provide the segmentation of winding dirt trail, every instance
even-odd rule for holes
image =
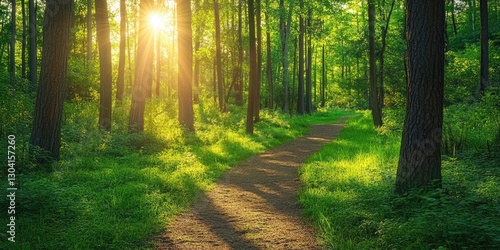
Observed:
[[[301,216],[301,208],[296,193],[299,187],[298,169],[303,162],[325,144],[336,137],[345,124],[339,124],[349,117],[342,117],[334,125],[313,125],[308,135],[250,158],[227,172],[211,191],[201,195],[193,205],[191,210],[176,217],[166,232],[156,238],[156,249],[290,249],[322,249],[309,222]]]

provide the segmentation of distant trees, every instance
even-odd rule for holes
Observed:
[[[100,96],[99,119],[99,127],[106,131],[111,131],[112,97],[112,72],[111,51],[110,36],[109,19],[107,5],[107,0],[95,0],[97,40],[99,49],[100,71]]]
[[[407,42],[408,54],[407,103],[396,182],[396,192],[403,193],[414,187],[441,186],[441,155],[443,111],[444,65],[444,33],[445,17],[444,0],[428,0],[422,1],[408,0],[406,4],[407,12]]]
[[[29,79],[31,84],[31,88],[34,90],[37,85],[37,32],[36,25],[37,25],[36,21],[35,0],[29,0],[28,6],[29,18],[29,29],[28,27],[29,35],[29,58],[28,56]]]
[[[38,162],[46,162],[52,159],[58,160],[60,155],[61,131],[61,124],[66,85],[67,64],[70,46],[70,31],[73,24],[73,0],[52,0],[46,2],[45,15],[44,13],[45,24],[43,30],[43,46],[41,64],[40,80],[36,102],[30,142],[31,146],[31,151],[34,152],[35,157]]]

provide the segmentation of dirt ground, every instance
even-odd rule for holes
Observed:
[[[176,217],[166,232],[156,238],[156,249],[309,249],[322,249],[314,230],[306,219],[301,216],[301,208],[296,193],[299,187],[298,169],[305,160],[320,149],[322,145],[334,139],[345,125],[341,124],[346,118],[345,116],[332,125],[313,125],[308,135],[250,158],[227,172],[212,190],[200,196],[193,206],[191,210]]]

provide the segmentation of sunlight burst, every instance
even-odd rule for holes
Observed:
[[[149,20],[151,27],[155,30],[159,30],[163,28],[165,24],[166,20],[165,16],[162,15],[158,13],[153,13],[149,15]]]

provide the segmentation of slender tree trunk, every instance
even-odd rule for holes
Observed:
[[[265,12],[266,34],[266,52],[267,56],[266,69],[266,75],[268,86],[269,96],[268,107],[269,109],[273,109],[274,103],[274,96],[273,77],[272,70],[271,39],[271,35],[269,30],[269,26],[268,11],[270,7],[269,6],[269,0],[266,0],[266,5],[267,11]]]
[[[29,78],[31,85],[32,90],[34,90],[37,84],[37,38],[36,19],[35,4],[35,0],[29,0],[29,7],[28,5],[29,13],[29,69]]]
[[[180,124],[184,126],[190,131],[194,131],[194,117],[192,97],[192,63],[193,55],[192,40],[191,17],[191,0],[177,0],[177,8],[178,46],[178,85],[179,113],[178,117]]]
[[[312,9],[309,9],[308,13],[307,24],[307,60],[306,65],[307,63],[306,74],[306,79],[305,106],[305,110],[306,114],[312,114],[312,53],[313,55],[312,42],[311,25],[312,19]]]
[[[127,37],[126,32],[127,32],[126,27],[127,17],[125,0],[120,0],[120,38],[119,59],[118,74],[117,81],[117,85],[116,100],[120,101],[123,99],[124,91],[125,62],[126,56],[125,54]]]
[[[193,82],[194,86],[193,93],[193,102],[197,104],[199,103],[200,79],[200,61],[196,56],[194,59],[194,73],[193,78],[194,76]],[[197,54],[199,50],[201,45],[202,27],[201,23],[200,24],[196,26],[196,32],[194,38],[195,42],[194,43],[194,50]],[[200,15],[201,13],[200,2],[202,0],[195,0],[194,2],[194,6],[196,15]]]
[[[258,100],[257,91],[258,78],[256,74],[257,74],[257,58],[256,43],[254,9],[254,4],[253,0],[249,0],[248,3],[249,37],[249,58],[250,62],[249,83],[249,95],[248,105],[246,127],[246,132],[253,135],[254,126],[255,108],[255,104]]]
[[[218,4],[218,0],[214,0],[214,5],[215,25],[215,29],[216,51],[216,57],[217,77],[218,95],[219,105],[219,109],[221,112],[225,112],[224,99],[224,81],[222,65],[222,56],[221,47],[220,28],[221,30],[220,24],[219,9]]]
[[[40,82],[37,96],[30,141],[31,146],[30,150],[39,163],[46,163],[52,160],[58,160],[60,155],[61,129],[62,114],[66,87],[66,76],[70,45],[70,31],[73,24],[73,0],[56,0],[54,1],[47,1],[44,20],[45,24],[43,28],[43,45],[40,78]]]
[[[254,114],[254,121],[259,123],[260,119],[260,96],[262,81],[262,35],[261,12],[261,0],[256,0],[256,19],[257,41],[257,79],[256,92],[257,99],[255,103]]]
[[[457,27],[455,13],[455,5],[454,0],[450,0],[452,16],[451,15],[452,19],[452,22],[454,34],[456,37],[457,33]]]
[[[298,92],[297,111],[299,115],[304,115],[305,111],[304,94],[304,43],[304,36],[305,30],[304,19],[301,14],[299,17],[299,39],[298,43],[299,43],[298,47],[299,53],[298,64]],[[301,0],[301,9],[303,6],[303,0]]]
[[[242,0],[238,0],[238,64],[237,68],[238,72],[238,76],[237,81],[235,87],[235,101],[237,106],[242,106],[243,104],[243,74],[242,70],[243,58],[243,41],[242,37],[243,23],[242,18],[243,6],[243,2]]]
[[[14,84],[15,72],[15,55],[16,35],[16,0],[11,0],[11,8],[12,6],[11,15],[11,30],[10,43],[9,64],[9,71],[11,78],[11,83]]]
[[[162,66],[161,57],[161,41],[159,32],[158,31],[155,35],[156,40],[155,44],[156,42],[156,89],[155,93],[159,98],[160,94],[161,76],[161,64]]]
[[[96,20],[96,24],[97,38],[99,50],[100,72],[100,97],[99,120],[99,127],[107,131],[111,130],[112,88],[112,72],[111,51],[110,36],[109,19],[106,0],[95,0]]]
[[[325,58],[325,46],[323,43],[322,50],[322,76],[321,93],[321,107],[325,107],[325,94],[326,76]]]
[[[153,38],[152,30],[148,26],[149,19],[148,14],[152,8],[151,0],[141,0],[139,6],[139,22],[138,41],[136,57],[134,84],[132,88],[132,100],[129,119],[129,127],[128,129],[129,133],[136,133],[144,131],[144,121],[145,103],[148,92],[147,90],[148,86],[147,85],[150,75],[147,71],[148,62],[150,50],[147,46],[150,46],[150,42]]]
[[[384,96],[385,92],[384,87],[384,58],[387,45],[386,40],[390,21],[395,3],[395,0],[393,0],[391,4],[391,6],[389,12],[385,21],[385,25],[382,29],[381,38],[382,47],[379,53],[379,75],[378,73],[379,79],[378,102],[378,104],[381,110],[384,106]],[[382,111],[379,112],[381,112],[380,116],[382,117]]]
[[[21,67],[22,77],[25,78],[26,78],[26,47],[27,43],[26,40],[27,36],[26,23],[26,15],[25,0],[21,0],[22,23],[22,40],[21,44],[22,46],[21,52],[22,50],[21,57],[22,57],[21,62],[22,60]]]
[[[443,110],[444,68],[444,37],[445,15],[444,0],[408,0],[406,4],[407,14],[407,38],[408,56],[407,103],[398,168],[396,179],[396,192],[404,193],[413,188],[426,187],[441,187],[441,154]]]
[[[86,18],[87,24],[87,61],[92,61],[92,17],[92,0],[87,0],[87,20]]]
[[[480,91],[483,92],[486,90],[489,84],[489,74],[488,70],[489,66],[489,58],[488,54],[489,54],[488,42],[489,38],[488,31],[488,11],[487,0],[480,0],[480,6],[481,28],[481,50],[480,83]]]
[[[288,13],[285,10],[284,0],[280,0],[280,29],[281,39],[282,53],[283,75],[282,81],[283,89],[283,112],[287,113],[289,109],[289,96],[288,92],[289,86],[289,63],[288,59],[289,41],[291,27],[292,15],[293,11],[294,1],[290,1]]]
[[[369,61],[370,67],[370,104],[372,112],[373,121],[375,126],[378,127],[382,126],[382,119],[381,108],[378,102],[379,101],[376,76],[375,46],[375,11],[374,0],[368,0],[369,32]]]

